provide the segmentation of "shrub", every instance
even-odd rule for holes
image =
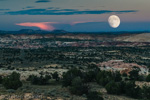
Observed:
[[[87,96],[87,100],[103,100],[103,99],[99,93],[97,92],[89,92]]]
[[[130,76],[130,80],[134,80],[135,81],[139,79],[139,73],[140,69],[137,67],[133,67],[134,69],[128,73],[130,74],[129,78]]]
[[[83,76],[82,72],[79,70],[75,68],[73,69],[68,70],[66,73],[63,73],[62,84],[62,86],[66,87],[71,85],[72,84],[72,80],[76,77],[78,77],[82,78]]]
[[[105,87],[107,91],[108,94],[114,94],[118,95],[121,94],[121,88],[119,83],[114,83],[116,82],[112,81],[108,83]]]
[[[70,89],[70,92],[73,94],[80,95],[87,94],[89,89],[88,85],[85,85],[81,79],[80,77],[77,77],[73,79]]]
[[[142,97],[143,99],[150,100],[150,87],[148,86],[143,86],[142,91],[142,95],[143,93]]]
[[[146,81],[149,82],[150,82],[150,74],[146,77]]]
[[[92,69],[97,68],[97,65],[93,64],[89,64],[87,67],[89,68],[87,69]]]
[[[12,89],[16,90],[20,87],[22,86],[22,82],[20,80],[20,74],[15,72],[11,73],[13,74],[6,76],[8,77],[4,77],[3,82],[4,87],[7,89]]]
[[[0,83],[1,85],[3,78],[2,80],[2,76],[0,76]]]
[[[59,81],[59,77],[58,72],[56,72],[52,73],[53,80],[54,79],[57,81]]]
[[[114,77],[113,77],[111,72],[107,71],[101,71],[97,74],[96,79],[97,83],[103,86],[104,86],[111,81],[114,80]]]
[[[122,74],[123,77],[127,77],[128,75],[125,73]]]
[[[95,80],[96,76],[94,71],[87,71],[89,72],[85,72],[84,75],[84,82],[91,82]]]
[[[118,82],[122,81],[122,80],[120,72],[115,72],[114,75],[115,82]]]
[[[125,87],[125,91],[126,95],[131,97],[134,98],[140,98],[141,96],[141,88],[138,86],[136,86],[134,81],[132,82],[127,82],[126,86]]]
[[[42,75],[39,77],[38,77],[34,75],[30,75],[28,79],[26,80],[31,81],[32,84],[35,85],[44,85],[48,84],[48,82],[50,78],[51,77],[46,75],[44,78]]]

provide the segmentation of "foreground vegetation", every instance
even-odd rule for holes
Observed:
[[[21,81],[20,78],[20,74],[14,72],[10,75],[9,76],[1,77],[0,80],[1,84],[10,92],[8,93],[14,93],[19,90],[20,91],[24,93],[33,93],[37,95],[42,95],[42,98],[50,97],[54,97],[57,95],[54,93],[60,91],[56,89],[55,92],[51,91],[42,93],[42,88],[39,88],[39,90],[33,91],[35,90],[29,91],[23,89],[25,85],[27,90],[30,85],[39,86],[44,86],[48,87],[52,86],[54,87],[60,85],[62,89],[69,91],[69,94],[63,95],[63,97],[69,98],[73,98],[73,94],[74,95],[85,98],[82,100],[105,100],[105,99],[101,91],[95,90],[91,90],[93,89],[91,84],[95,84],[95,83],[101,87],[101,88],[105,88],[108,94],[115,95],[123,95],[136,99],[140,99],[149,100],[150,98],[149,91],[150,93],[150,86],[144,85],[141,87],[135,84],[135,81],[150,81],[149,77],[150,75],[147,76],[141,80],[141,76],[137,73],[139,72],[138,68],[136,68],[127,75],[128,74],[121,74],[118,72],[104,71],[100,70],[97,66],[93,65],[89,65],[92,66],[85,70],[82,70],[75,68],[70,69],[61,76],[56,72],[46,75],[40,74],[40,76],[30,75],[26,81]]]

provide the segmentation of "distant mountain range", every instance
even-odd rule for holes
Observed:
[[[18,31],[6,31],[0,30],[0,34],[44,34],[57,33],[69,33],[67,31],[63,30],[56,30],[50,31],[38,30],[26,29],[22,29]]]
[[[43,34],[41,33],[45,34],[43,33],[49,33],[51,32],[41,30],[37,30],[27,29],[21,29],[23,30],[15,31],[4,31],[0,30],[0,34]]]
[[[25,34],[28,35],[33,35],[37,36],[37,34],[39,34],[38,36],[43,36],[41,37],[47,36],[59,38],[73,39],[86,40],[90,40],[107,41],[116,41],[133,42],[150,42],[150,32],[145,32],[147,31],[143,32],[68,32],[64,30],[57,30],[49,31],[39,30],[25,29],[21,29],[23,30],[15,31],[0,31],[0,35],[14,34],[19,35]]]
[[[38,30],[26,29],[22,29],[18,31],[6,31],[0,30],[0,34],[63,34],[67,33],[80,34],[94,34],[92,33],[97,34],[108,34],[106,35],[113,34],[133,34],[146,33],[150,33],[146,31],[144,31],[140,32],[142,31],[130,32],[126,31],[116,32],[70,32],[63,30],[56,30],[50,31]]]

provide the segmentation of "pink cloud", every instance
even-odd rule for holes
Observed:
[[[94,22],[92,21],[74,21],[76,22],[72,22],[71,25],[73,25],[83,23]]]
[[[27,22],[25,23],[16,23],[16,25],[22,26],[33,27],[37,27],[41,29],[41,30],[45,30],[49,31],[50,30],[54,30],[55,28],[55,27],[51,25],[53,24],[57,24],[57,22],[37,22],[35,23],[31,22]]]

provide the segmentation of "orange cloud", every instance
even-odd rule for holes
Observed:
[[[55,28],[55,27],[51,25],[53,24],[57,24],[57,22],[39,22],[35,23],[31,22],[28,22],[24,23],[16,23],[16,25],[22,26],[33,27],[37,27],[41,29],[42,30],[47,30],[48,31],[56,29]]]

